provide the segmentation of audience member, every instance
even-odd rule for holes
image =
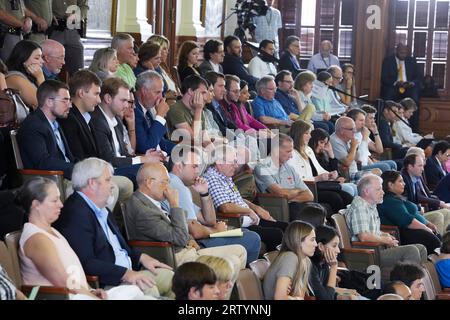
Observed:
[[[314,229],[310,224],[297,220],[290,223],[285,231],[279,254],[271,264],[264,277],[263,284],[264,295],[266,300],[304,300],[305,296],[308,291],[308,286],[311,269],[311,262],[310,258],[314,255],[317,244]]]
[[[287,198],[289,205],[289,209],[290,221],[301,219],[299,212],[306,203],[314,200],[313,195],[297,173],[287,162],[292,156],[294,148],[292,138],[284,134],[280,134],[274,137],[270,156],[259,163],[255,168],[254,174],[258,188],[261,192],[270,193],[280,197]]]
[[[111,190],[112,186],[111,179],[113,168],[106,161],[95,158],[88,158],[76,164],[73,171],[72,180],[75,192],[66,200],[65,205],[55,227],[66,239],[79,258],[84,270],[87,274],[99,277],[100,286],[116,286],[122,283],[138,285],[146,294],[156,296],[162,295],[170,296],[170,284],[173,274],[170,267],[146,254],[142,254],[130,248],[120,233],[118,228],[106,206],[111,198]],[[138,271],[142,266],[146,271]]]
[[[254,57],[250,61],[248,65],[248,70],[251,75],[256,78],[261,78],[264,76],[270,75],[275,76],[277,73],[277,69],[274,63],[275,46],[273,41],[269,40],[262,40],[259,45],[260,52]]]
[[[397,261],[410,261],[418,263],[424,263],[427,259],[427,253],[426,249],[423,245],[418,244],[399,246],[398,241],[391,235],[380,230],[380,220],[376,205],[382,203],[384,194],[382,186],[382,179],[378,176],[371,174],[367,174],[361,178],[358,184],[358,192],[359,196],[355,197],[351,205],[345,212],[345,218],[348,226],[352,241],[377,242],[386,245],[387,248],[380,251],[380,267],[383,269],[390,269]]]
[[[438,237],[435,235],[438,231],[435,225],[421,215],[416,204],[404,199],[402,195],[404,191],[405,184],[399,171],[386,171],[380,176],[383,180],[383,188],[384,194],[383,203],[378,205],[378,210],[380,218],[380,223],[384,225],[391,225],[399,227],[401,243],[403,245],[420,243],[426,247],[428,254],[432,254],[436,248],[440,247],[441,243]]]
[[[333,48],[332,43],[328,40],[323,40],[320,45],[319,53],[312,56],[308,64],[307,69],[317,74],[321,71],[328,69],[332,65],[340,66],[340,63],[338,57],[332,54]]]
[[[428,134],[424,137],[417,133],[414,133],[409,122],[409,120],[418,109],[415,101],[408,97],[401,100],[400,103],[399,108],[403,108],[403,114],[401,114],[401,109],[399,109],[399,115],[401,115],[401,119],[397,118],[397,119],[393,124],[392,128],[395,133],[395,138],[397,142],[403,145],[410,146],[414,146],[418,144],[422,139],[434,139],[434,134]]]
[[[203,48],[204,60],[199,67],[200,73],[204,78],[207,72],[212,71],[223,74],[223,69],[222,64],[224,59],[225,53],[223,43],[222,41],[214,39],[209,39],[205,44]]]
[[[212,268],[203,263],[197,262],[187,262],[177,268],[175,271],[172,282],[172,291],[174,292],[176,300],[218,300],[220,292],[217,286],[217,278]]]
[[[137,67],[133,70],[136,76],[145,71],[150,70],[156,70],[160,66],[161,62],[161,49],[160,45],[154,42],[147,42],[140,46],[138,53],[138,59],[139,59]]]
[[[133,71],[134,64],[136,64],[137,56],[134,50],[134,38],[130,34],[124,33],[117,33],[113,38],[111,42],[111,47],[116,50],[117,54],[117,58],[119,62],[115,76],[116,76],[124,80],[131,88],[135,88],[136,81],[136,77]]]
[[[448,173],[445,167],[445,163],[450,159],[450,143],[446,141],[440,141],[433,146],[432,155],[426,161],[424,168],[427,186],[433,190],[438,185],[439,181],[443,179]]]
[[[9,71],[6,77],[6,81],[8,88],[17,90],[24,103],[31,109],[35,109],[38,107],[37,90],[40,85],[45,81],[45,77],[42,68],[44,62],[42,58],[42,51],[39,45],[32,41],[22,40],[15,45],[6,63]]]
[[[238,275],[238,271],[233,269],[233,266],[227,258],[215,256],[201,255],[203,256],[198,257],[196,261],[208,265],[212,269],[216,275],[217,279],[216,283],[219,290],[218,300],[230,300],[231,291]]]
[[[284,46],[284,52],[281,56],[279,61],[278,68],[279,71],[284,70],[289,70],[292,74],[293,78],[296,78],[301,71],[299,62],[299,58],[301,50],[300,47],[300,38],[294,35],[291,35],[286,38]]]
[[[403,298],[403,300],[411,300],[411,296],[412,296],[410,288],[401,281],[394,281],[386,283],[384,287],[382,292],[386,295],[392,294],[397,295]]]
[[[101,81],[103,81],[110,77],[114,77],[119,67],[120,63],[117,57],[117,53],[116,49],[110,48],[102,48],[95,51],[91,64],[88,69],[93,72],[99,77]]]
[[[255,31],[255,38],[256,42],[260,43],[266,39],[273,41],[275,49],[275,53],[277,53],[279,49],[279,39],[278,32],[281,27],[282,29],[282,18],[281,14],[279,10],[273,7],[273,0],[267,0],[266,3],[268,7],[267,12],[263,15],[258,15],[253,19],[256,27]]]
[[[393,139],[394,134],[391,127],[393,123],[398,120],[398,104],[393,101],[386,101],[384,108],[378,124],[380,137],[384,148],[388,148],[392,149],[392,155],[393,159],[403,159],[408,148],[405,148],[400,144],[394,142]]]
[[[198,67],[199,46],[193,41],[188,40],[182,43],[179,49],[178,54],[178,71],[181,83],[183,83],[184,79],[191,75],[196,75],[200,76],[200,73]]]
[[[390,281],[399,281],[403,282],[407,286],[408,286],[411,292],[411,296],[410,300],[421,300],[423,292],[425,291],[425,286],[423,280],[425,276],[425,272],[419,264],[410,262],[401,262],[396,264],[390,273]]]
[[[441,285],[444,288],[450,288],[450,230],[447,230],[442,239],[442,245],[440,249],[440,253],[437,262],[435,263],[435,267],[438,274]]]
[[[355,68],[353,64],[347,63],[342,64],[342,75],[343,73],[342,81],[336,87],[347,94],[338,93],[343,103],[349,107],[357,105],[358,101],[354,97],[356,96],[355,73]],[[352,95],[353,97],[349,96]]]
[[[62,68],[65,64],[65,50],[64,46],[60,43],[54,40],[47,39],[41,42],[43,64],[42,66],[42,70],[46,80],[52,79],[57,80]]]

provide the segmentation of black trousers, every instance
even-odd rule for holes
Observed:
[[[281,244],[283,236],[283,233],[289,223],[278,221],[268,221],[261,219],[259,225],[253,225],[246,228],[257,233],[261,237],[261,241],[266,245],[267,251],[274,251],[279,244]]]
[[[324,203],[328,204],[331,208],[333,213],[338,213],[339,210],[346,208],[346,206],[352,202],[353,198],[351,195],[346,192],[342,191],[337,191],[319,190],[318,193],[318,199],[320,203]]]
[[[400,236],[402,245],[413,244],[421,244],[425,246],[427,250],[428,255],[433,253],[435,249],[441,246],[441,242],[437,236],[425,230],[419,229],[400,228]]]

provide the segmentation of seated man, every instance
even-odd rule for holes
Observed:
[[[98,148],[98,157],[112,164],[115,169],[115,174],[125,176],[135,183],[137,172],[141,163],[164,161],[164,156],[161,151],[151,150],[147,150],[146,155],[133,157],[128,153],[124,138],[123,123],[121,119],[124,115],[124,111],[128,107],[129,91],[129,87],[125,81],[119,78],[108,78],[103,82],[100,95],[101,99],[101,103],[97,106],[91,114],[90,128]]]
[[[275,99],[275,95],[277,88],[274,77],[272,76],[265,76],[257,81],[256,87],[258,94],[257,98],[253,102],[252,106],[253,106],[254,117],[264,124],[269,127],[277,127],[284,126],[291,127],[292,121],[286,113],[280,103]]]
[[[256,166],[254,171],[257,187],[262,192],[271,193],[280,197],[286,197],[289,202],[289,207],[290,221],[297,220],[301,220],[300,212],[306,203],[314,200],[313,194],[300,178],[295,169],[288,165],[287,162],[292,157],[293,147],[293,139],[284,134],[280,134],[273,139],[277,144],[272,144],[271,155]]]
[[[437,227],[439,234],[443,235],[445,230],[450,223],[450,204],[446,203],[430,192],[422,177],[424,169],[424,158],[420,155],[412,154],[405,157],[401,173],[405,184],[404,196],[406,196],[408,200],[418,205],[427,205],[429,210],[433,210],[423,213],[424,216]]]
[[[372,174],[367,174],[361,178],[358,184],[358,192],[359,196],[356,196],[350,206],[345,212],[345,218],[348,226],[352,241],[374,242],[378,242],[387,246],[387,248],[380,251],[380,268],[391,268],[399,261],[412,261],[418,263],[426,262],[427,258],[427,252],[425,247],[420,244],[399,246],[397,240],[389,234],[380,230],[380,221],[376,205],[382,203],[384,193],[382,187],[382,178]]]
[[[276,74],[275,81],[278,88],[275,95],[275,99],[280,103],[285,111],[289,116],[290,119],[294,121],[298,119],[303,120],[307,122],[311,122],[311,119],[315,111],[313,106],[311,105],[302,106],[301,102],[300,93],[294,89],[294,81],[291,72],[286,70],[283,70]]]
[[[223,63],[225,52],[224,54],[224,49],[223,42],[219,40],[213,39],[209,39],[205,44],[203,48],[204,59],[202,63],[200,64],[199,68],[201,76],[205,77],[206,73],[210,71],[214,71],[218,73],[223,73],[223,68],[221,63]]]
[[[450,143],[446,141],[440,141],[433,146],[432,154],[426,161],[425,168],[424,166],[426,181],[429,188],[434,189],[438,185],[439,181],[443,179],[448,173],[446,169],[445,164],[450,158]]]
[[[392,124],[399,119],[397,115],[398,113],[398,105],[393,101],[386,101],[382,114],[379,120],[379,132],[382,143],[384,148],[388,148],[392,149],[392,155],[393,159],[403,159],[406,153],[407,149],[400,144],[394,142],[393,137],[394,136],[391,127]]]
[[[275,76],[277,72],[277,68],[274,64],[274,54],[275,52],[274,41],[265,39],[260,42],[259,47],[261,51],[254,57],[250,60],[248,67],[249,73],[254,77],[259,79],[265,76],[270,75]]]
[[[178,265],[191,261],[195,261],[200,255],[211,255],[232,258],[236,270],[245,268],[246,260],[246,253],[245,248],[240,245],[231,245],[200,249],[198,245],[190,236],[187,227],[187,221],[184,210],[180,208],[178,192],[169,186],[169,176],[165,167],[161,164],[144,164],[139,170],[137,177],[139,188],[134,193],[130,200],[126,204],[127,211],[126,222],[128,232],[130,239],[152,241],[167,241],[174,244],[175,252],[175,258]],[[162,210],[160,202],[167,200],[170,206],[170,213]]]
[[[135,284],[141,287],[148,295],[150,290],[154,296],[165,295],[170,295],[170,285],[173,274],[170,267],[147,255],[139,253],[129,247],[120,233],[118,228],[106,206],[111,197],[111,190],[112,186],[111,179],[113,168],[103,160],[95,158],[88,158],[76,164],[73,170],[72,180],[75,191],[67,200],[55,227],[67,240],[79,258],[86,274],[99,277],[100,286],[114,286],[124,283]],[[143,267],[149,271],[138,271]]]
[[[170,107],[170,109],[167,114],[168,126],[174,140],[177,140],[178,136],[186,137],[187,141],[184,143],[187,143],[193,140],[198,141],[202,141],[203,146],[211,145],[211,141],[205,127],[205,113],[204,115],[205,100],[209,94],[207,82],[201,77],[197,75],[190,75],[183,80],[182,88],[183,98]],[[174,131],[178,132],[174,135]]]
[[[383,289],[383,294],[395,294],[400,296],[405,300],[411,300],[412,295],[411,290],[410,288],[401,281],[396,280],[398,281],[393,281],[386,284]]]
[[[224,39],[225,55],[222,65],[224,74],[230,74],[238,76],[241,79],[247,81],[250,89],[253,90],[255,89],[255,85],[258,79],[254,77],[249,73],[244,64],[242,57],[242,44],[239,38],[233,35],[229,35]]]
[[[315,73],[317,73],[326,69],[333,65],[339,66],[340,62],[338,57],[332,54],[333,50],[333,44],[328,40],[323,40],[320,45],[319,53],[312,56],[308,64],[307,69]]]
[[[434,196],[435,194],[438,198],[447,203],[450,203],[450,174],[447,174],[444,178],[440,180],[434,191]]]
[[[218,300],[220,291],[217,285],[217,277],[213,269],[205,264],[198,262],[187,262],[177,268],[173,276],[172,289],[175,294],[175,300]]]
[[[395,265],[390,274],[390,281],[396,281],[404,283],[410,290],[410,300],[421,300],[423,292],[425,291],[425,287],[423,281],[425,276],[425,272],[421,266],[415,263],[411,263],[403,262]]]
[[[279,222],[274,219],[267,210],[249,201],[243,199],[232,179],[237,167],[237,156],[236,151],[232,146],[216,146],[213,156],[213,165],[211,165],[203,176],[207,181],[209,188],[209,192],[215,207],[219,212],[226,213],[238,213],[244,216],[242,226],[259,234],[262,242],[266,243],[267,251],[273,251],[282,242],[283,232],[287,226],[287,222]]]
[[[169,110],[169,106],[162,97],[163,88],[164,84],[163,79],[156,71],[146,71],[139,75],[136,82],[136,106],[135,111],[136,147],[136,153],[145,154],[150,149],[158,149],[170,154],[171,150],[176,145],[164,137],[167,133],[165,116]]]
[[[376,123],[374,120],[370,127],[367,127],[366,122],[366,112],[358,108],[350,110],[346,115],[354,120],[356,132],[354,136],[359,142],[356,155],[356,161],[361,164],[361,170],[368,170],[376,168],[380,169],[383,172],[389,170],[398,170],[395,161],[390,160],[378,161],[374,161],[371,157],[370,151],[380,154],[384,152],[383,145],[381,141]],[[374,142],[370,137],[371,133],[374,136]]]
[[[47,80],[39,86],[37,93],[37,97],[39,105],[35,112],[29,115],[22,124],[18,132],[17,138],[24,167],[27,169],[50,170],[56,170],[63,171],[65,180],[66,196],[70,194],[72,190],[70,182],[74,165],[78,160],[72,153],[70,147],[57,119],[64,119],[68,117],[70,108],[71,107],[69,89],[66,84],[55,80]],[[122,198],[124,198],[131,194],[132,188],[131,183],[127,178],[121,179],[114,176],[114,180],[120,186]],[[113,209],[118,196],[118,189],[114,183],[114,191],[116,195],[113,201],[110,203],[109,208]]]
[[[243,227],[243,237],[223,237],[209,238],[210,234],[227,230],[227,225],[223,222],[216,221],[216,213],[213,202],[209,193],[208,183],[203,179],[199,177],[202,160],[200,151],[185,145],[179,145],[175,147],[171,161],[170,186],[178,191],[179,197],[179,205],[187,212],[188,228],[190,234],[194,240],[196,240],[200,247],[205,248],[236,244],[242,245],[247,250],[247,264],[257,259],[259,254],[261,240],[258,234]],[[200,196],[201,207],[198,207],[193,201],[193,196],[189,187]],[[163,202],[162,205],[164,210],[168,211],[170,210],[167,202]],[[237,254],[242,262],[243,258],[239,251]]]

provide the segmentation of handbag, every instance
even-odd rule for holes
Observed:
[[[16,120],[19,124],[24,121],[27,116],[29,115],[30,111],[28,107],[21,98],[18,93],[18,91],[12,89],[8,89],[11,93],[11,97],[14,102],[16,109]]]
[[[318,192],[319,191],[341,191],[342,189],[341,184],[337,181],[319,181],[317,182],[316,183]]]
[[[14,102],[8,89],[4,89],[6,90],[0,90],[0,127],[14,127],[16,124],[16,108]]]

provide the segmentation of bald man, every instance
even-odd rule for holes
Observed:
[[[63,45],[55,40],[48,39],[41,42],[42,52],[42,58],[44,62],[42,69],[46,80],[52,79],[53,80],[58,80],[58,76],[61,70],[65,63],[65,49]]]
[[[332,44],[329,40],[325,40],[321,43],[319,51],[320,52],[312,56],[308,64],[307,69],[317,74],[319,71],[324,71],[333,65],[340,66],[340,62],[337,56],[332,54],[333,48]]]
[[[166,168],[161,164],[143,164],[137,174],[138,189],[126,204],[127,214],[126,218],[127,227],[130,239],[153,241],[167,241],[174,244],[175,252],[175,258],[178,265],[195,260],[201,255],[211,255],[229,259],[234,266],[235,273],[240,269],[244,269],[247,258],[246,249],[242,246],[237,244],[200,249],[199,245],[190,237],[187,225],[188,225],[185,212],[180,206],[178,191],[169,186],[170,179]],[[161,202],[166,200],[170,206],[170,212],[163,210],[161,206]]]

